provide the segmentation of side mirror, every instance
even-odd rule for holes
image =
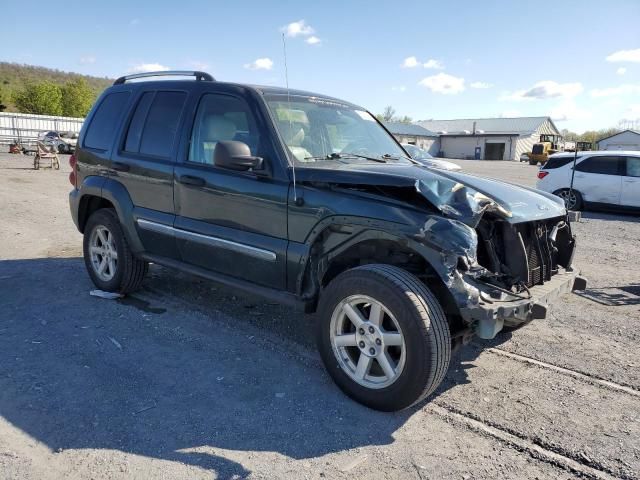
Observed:
[[[263,159],[260,157],[252,156],[249,147],[245,143],[238,141],[218,141],[215,147],[213,155],[214,165],[219,167],[237,171],[258,170],[263,168]]]

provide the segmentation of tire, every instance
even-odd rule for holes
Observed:
[[[351,398],[373,409],[384,411],[395,411],[407,408],[428,396],[440,385],[447,371],[451,354],[451,337],[446,317],[434,294],[418,279],[406,271],[394,266],[378,264],[370,264],[347,270],[336,277],[323,292],[320,299],[317,338],[318,348],[326,369],[337,385]],[[352,307],[368,322],[363,324],[362,336],[343,309]],[[365,302],[359,307],[358,302],[370,301],[369,305],[380,304],[383,311],[381,327],[367,320],[376,316]],[[382,363],[378,359],[384,360],[383,356],[393,361],[392,368],[393,376],[387,375]],[[361,359],[369,362],[362,377],[357,374]],[[394,345],[401,339],[401,346],[388,346],[391,337],[395,338]],[[375,357],[365,355],[364,350],[372,354],[375,349]],[[350,344],[338,344],[338,338]]]
[[[552,193],[561,198],[565,201],[565,205],[568,210],[582,210],[584,204],[583,199],[579,191],[573,189],[573,197],[569,197],[570,189],[560,189]]]
[[[131,251],[116,213],[113,209],[99,209],[92,214],[88,220],[84,231],[83,250],[85,265],[92,281],[101,290],[126,294],[138,290],[146,274],[148,267],[146,262],[135,257]],[[98,270],[104,260],[106,267],[102,273]],[[109,241],[105,243],[101,238],[99,232]],[[103,254],[95,254],[92,252],[102,250]],[[97,250],[90,248],[95,246]]]
[[[61,143],[59,143],[57,149],[58,149],[58,153],[62,154],[67,153],[68,148],[65,144]]]
[[[535,160],[533,160],[529,159],[529,164],[533,166],[537,165],[539,163]]]

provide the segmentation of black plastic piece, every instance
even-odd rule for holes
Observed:
[[[547,307],[544,305],[537,303],[535,303],[532,307],[531,309],[532,319],[542,319],[546,318],[547,314]]]
[[[572,286],[572,291],[582,291],[586,290],[587,284],[587,279],[581,276],[577,276],[574,281],[573,288]]]

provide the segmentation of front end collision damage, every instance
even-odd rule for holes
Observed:
[[[419,254],[437,275],[454,301],[466,335],[472,332],[484,339],[493,338],[505,325],[514,326],[536,318],[544,318],[549,304],[560,295],[585,286],[585,282],[571,266],[575,243],[564,208],[557,208],[555,217],[549,217],[555,199],[549,198],[530,220],[525,220],[526,202],[520,201],[517,206],[519,212],[515,215],[508,204],[500,202],[483,192],[450,178],[417,179],[410,184],[404,179],[392,185],[380,185],[366,175],[357,181],[350,177],[348,183],[322,182],[323,187],[369,195],[373,193],[392,201],[399,200],[424,211],[422,225],[386,225],[368,221],[358,226],[359,220],[346,226],[347,218],[332,221],[334,232],[344,228],[348,233],[342,241],[327,247],[320,241],[312,253],[318,261],[315,284],[319,285],[332,260],[353,245],[371,239],[394,241]],[[539,233],[532,247],[527,236],[531,230]],[[535,263],[534,255],[546,258]]]

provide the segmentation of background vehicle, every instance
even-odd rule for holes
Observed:
[[[537,165],[538,163],[545,164],[549,156],[558,152],[559,150],[559,142],[561,137],[557,135],[541,134],[539,142],[534,144],[531,152],[527,152],[526,155],[530,165]]]
[[[63,132],[49,131],[42,134],[37,137],[46,145],[55,148],[60,153],[71,153],[75,150],[78,138],[78,133],[72,132]]]
[[[557,195],[564,199],[569,209],[581,209],[585,207],[608,208],[640,209],[640,152],[634,151],[584,151],[577,154],[576,168],[572,191],[570,187],[574,157],[573,153],[562,153],[551,156],[546,164],[542,166],[538,173],[537,188]]]
[[[317,345],[328,372],[347,395],[375,409],[396,410],[408,407],[434,392],[446,374],[452,349],[473,337],[492,338],[506,325],[515,327],[546,316],[548,306],[558,296],[586,285],[571,265],[575,242],[563,202],[555,196],[480,177],[418,167],[371,113],[346,101],[301,91],[218,82],[204,72],[189,72],[197,81],[128,82],[140,77],[186,75],[167,71],[122,77],[103,93],[84,123],[77,152],[72,158],[70,209],[75,224],[84,235],[83,248],[86,269],[95,285],[105,291],[132,292],[141,285],[149,262],[175,268],[317,313]]]
[[[428,167],[440,169],[444,170],[457,171],[461,170],[461,167],[454,163],[438,159],[435,158],[426,151],[414,145],[408,144],[402,144],[402,147],[408,152],[412,159],[413,159]]]

